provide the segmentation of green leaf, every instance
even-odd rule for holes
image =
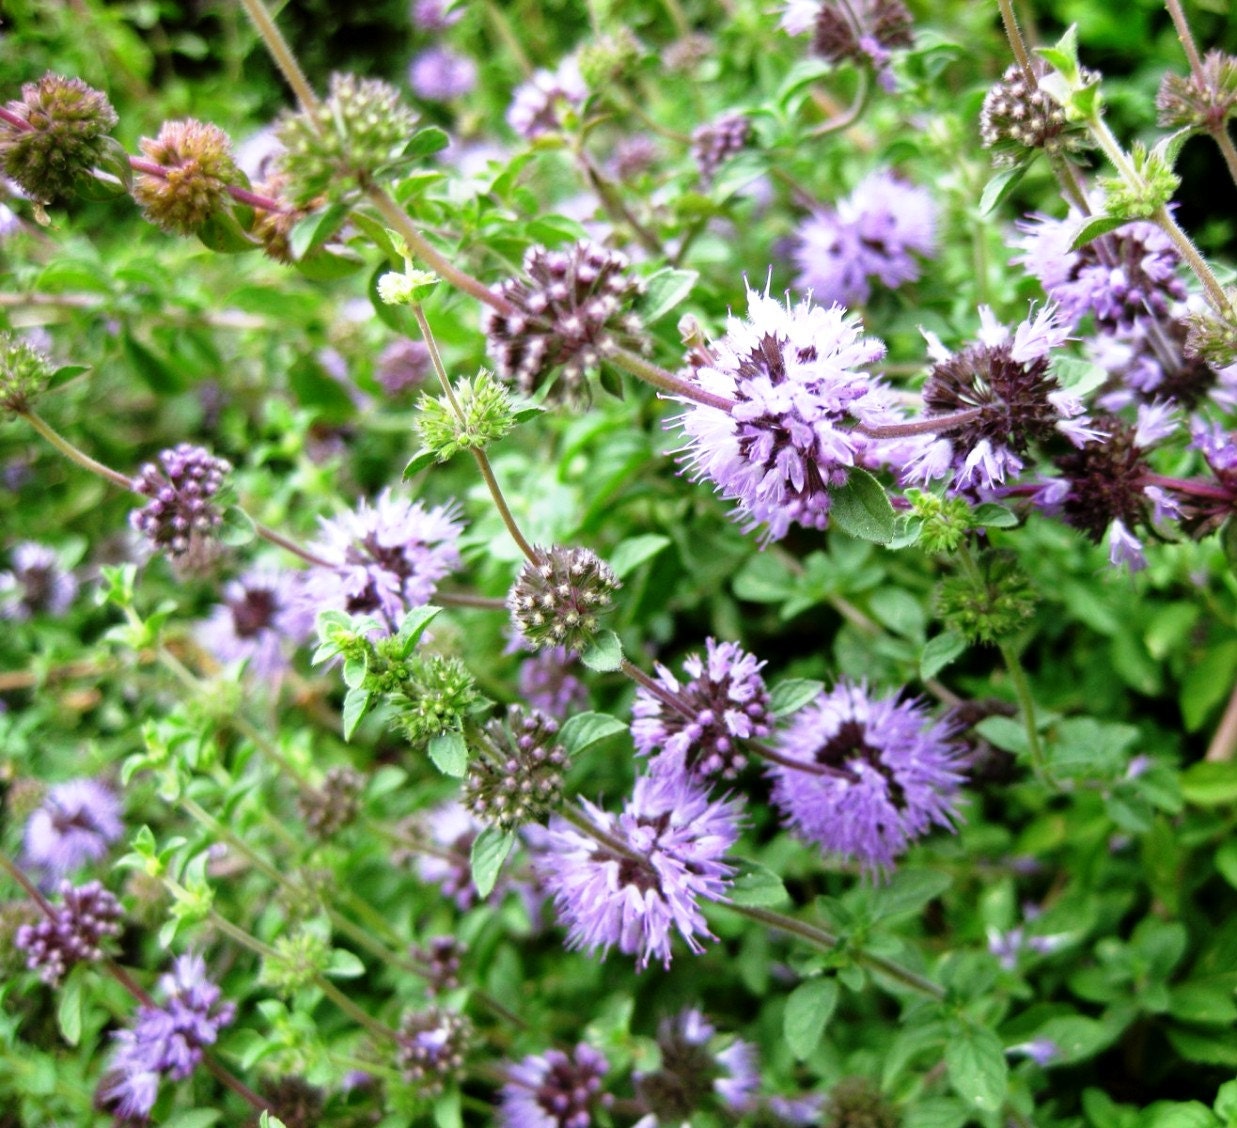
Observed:
[[[353,657],[346,660],[343,665],[342,674],[345,684],[352,689],[358,689],[363,685],[368,669],[366,661],[363,657]]]
[[[437,459],[437,454],[432,450],[421,450],[406,464],[403,473],[403,479],[407,480],[434,464]]]
[[[416,160],[446,149],[450,142],[449,137],[445,131],[436,126],[428,126],[417,131],[403,149],[402,160]]]
[[[837,981],[831,977],[818,977],[800,984],[788,997],[783,1020],[783,1032],[790,1049],[797,1059],[804,1060],[814,1052],[837,1003],[839,991]]]
[[[741,859],[741,871],[733,883],[729,892],[729,899],[737,905],[753,907],[771,907],[787,903],[790,899],[781,879],[774,871],[757,863]]]
[[[1057,355],[1050,360],[1049,371],[1061,387],[1079,397],[1085,397],[1103,385],[1110,378],[1107,369],[1084,359],[1062,355]]]
[[[961,1025],[955,1029],[954,1036],[948,1039],[945,1048],[945,1061],[953,1089],[974,1107],[982,1111],[994,1113],[1001,1108],[1007,1097],[1008,1066],[1001,1042],[990,1029],[968,1025]]]
[[[295,224],[288,237],[289,249],[293,259],[299,261],[319,249],[341,228],[351,209],[347,204],[334,204],[320,212],[310,214]]]
[[[357,726],[368,710],[372,700],[372,693],[360,688],[349,689],[344,701],[342,711],[342,733],[345,741],[349,741]]]
[[[238,506],[230,506],[224,511],[222,522],[214,534],[220,542],[230,547],[239,547],[250,543],[256,538],[256,525],[252,518]]]
[[[83,976],[79,973],[70,975],[61,987],[57,1010],[57,1024],[64,1041],[71,1046],[77,1046],[81,1037],[83,1021],[83,997],[82,990]]]
[[[218,214],[211,217],[197,228],[195,234],[204,245],[217,253],[232,254],[254,251],[261,247],[261,242],[248,234],[232,208],[226,208]]]
[[[1099,215],[1093,217],[1081,226],[1070,247],[1070,251],[1076,251],[1100,236],[1116,229],[1129,222],[1123,218],[1105,215]]]
[[[871,897],[872,911],[875,919],[883,919],[918,912],[952,885],[952,877],[947,873],[923,869],[898,869],[886,884],[875,887]]]
[[[296,261],[295,268],[303,276],[314,281],[331,281],[347,277],[355,273],[365,265],[365,260],[351,251],[339,251],[319,249]]]
[[[933,678],[944,668],[966,651],[967,645],[965,638],[956,631],[948,629],[929,640],[923,648],[920,658],[920,677],[925,680]]]
[[[972,729],[985,739],[1000,749],[1022,755],[1029,755],[1029,744],[1026,730],[1021,723],[1012,718],[1000,716],[993,716],[984,719]]]
[[[856,466],[849,470],[847,481],[844,486],[829,489],[831,503],[829,512],[831,523],[853,537],[877,543],[889,543],[894,536],[896,515],[884,489],[873,475]]]
[[[669,538],[658,534],[648,534],[629,538],[620,542],[609,556],[609,564],[618,578],[623,579],[633,571],[642,563],[656,555],[672,543]]]
[[[1077,25],[1071,25],[1056,43],[1050,47],[1035,48],[1035,53],[1042,57],[1061,74],[1071,85],[1077,81],[1080,73],[1077,43]]]
[[[665,268],[656,272],[646,280],[646,290],[641,305],[641,312],[646,323],[654,322],[685,300],[695,285],[699,277],[698,272],[691,270],[679,270],[672,268]]]
[[[121,346],[126,362],[152,391],[165,395],[175,394],[185,390],[187,383],[185,376],[173,366],[161,355],[135,338],[127,329],[121,336]]]
[[[1019,523],[1020,519],[1013,511],[1002,505],[990,502],[985,502],[975,507],[972,511],[971,517],[975,526],[982,526],[988,528],[1009,528],[1016,527]]]
[[[428,742],[428,753],[435,766],[444,774],[453,778],[461,779],[466,775],[468,760],[468,750],[467,743],[462,733],[457,731],[446,731],[435,736]]]
[[[357,978],[364,975],[366,971],[364,963],[352,952],[342,949],[332,949],[324,974],[333,978]]]
[[[618,734],[627,732],[629,726],[624,722],[607,714],[591,712],[572,715],[563,725],[559,733],[559,739],[570,756],[576,757],[592,746]]]
[[[1217,870],[1232,887],[1237,888],[1237,838],[1228,838],[1217,850],[1214,859]]]
[[[805,706],[817,697],[824,689],[824,683],[813,679],[785,679],[775,685],[770,692],[770,711],[774,717],[779,718],[792,714]]]
[[[1203,761],[1194,764],[1183,772],[1181,778],[1181,792],[1186,801],[1196,806],[1205,807],[1224,806],[1237,803],[1237,761]]]
[[[452,1087],[444,1092],[435,1099],[433,1107],[433,1116],[435,1128],[462,1128],[463,1123],[462,1114],[462,1098],[458,1088]]]
[[[290,366],[287,373],[290,388],[302,406],[315,410],[324,419],[334,422],[342,421],[353,416],[356,410],[352,398],[340,382],[331,377],[313,355],[304,355]]]
[[[598,633],[588,646],[580,655],[581,662],[589,668],[598,672],[611,672],[619,669],[623,656],[621,643],[614,631],[606,630]]]
[[[162,1128],[209,1128],[219,1122],[223,1115],[219,1110],[211,1109],[191,1109],[180,1112],[161,1121]],[[275,1124],[279,1123],[276,1119]]]
[[[473,883],[482,899],[487,898],[493,890],[503,865],[517,839],[514,833],[503,832],[492,826],[487,826],[476,837],[471,848],[470,863]]]
[[[1028,160],[1000,170],[990,179],[983,189],[978,206],[979,215],[983,217],[988,215],[998,207],[1011,193],[1024,176],[1032,162]]]
[[[402,656],[406,657],[419,642],[429,626],[441,612],[442,608],[434,606],[414,607],[407,612],[397,632],[402,644]]]

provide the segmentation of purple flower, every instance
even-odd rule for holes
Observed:
[[[533,864],[569,928],[568,947],[606,950],[613,946],[636,957],[642,970],[654,955],[668,968],[671,957],[671,928],[676,929],[695,953],[703,950],[699,937],[712,938],[697,904],[698,897],[716,901],[723,897],[733,870],[721,859],[737,838],[740,807],[736,800],[710,801],[706,792],[679,777],[644,777],[636,781],[634,793],[621,815],[613,815],[582,799],[583,810],[593,826],[623,849],[605,845],[558,817],[552,821]]]
[[[512,130],[527,140],[559,132],[562,127],[564,110],[574,111],[582,107],[589,94],[576,59],[569,57],[561,62],[555,71],[539,70],[516,90],[507,114],[507,121]]]
[[[1058,305],[1061,318],[1072,329],[1090,312],[1102,332],[1130,329],[1141,320],[1165,318],[1173,303],[1186,299],[1186,289],[1178,275],[1179,257],[1170,240],[1154,223],[1133,222],[1071,251],[1072,242],[1089,218],[1073,212],[1062,221],[1039,215],[1018,225],[1023,234],[1017,242],[1024,252],[1010,261],[1023,267],[1040,281],[1050,300]]]
[[[454,1011],[435,1006],[420,1012],[410,1012],[403,1017],[396,1039],[396,1063],[405,1081],[430,1097],[442,1091],[444,1082],[459,1075],[462,1071],[472,1027],[467,1017]]]
[[[873,278],[890,290],[919,278],[920,266],[915,256],[930,256],[935,252],[937,207],[927,190],[909,184],[886,171],[870,174],[833,210],[819,212],[805,220],[798,230],[793,256],[798,270],[796,285],[820,302],[850,306],[867,302]]]
[[[412,22],[419,28],[426,31],[442,31],[459,21],[463,14],[463,7],[456,4],[455,0],[414,0],[411,9]]]
[[[60,884],[61,903],[53,908],[53,914],[35,923],[19,926],[14,939],[15,947],[27,954],[27,968],[39,971],[43,982],[57,986],[71,968],[81,962],[92,962],[102,958],[104,941],[121,933],[121,908],[116,898],[97,881],[75,888],[68,880]]]
[[[602,1080],[610,1065],[601,1053],[584,1043],[579,1043],[570,1055],[557,1049],[526,1057],[519,1063],[506,1067],[507,1080],[501,1089],[499,1121],[502,1128],[588,1128],[592,1123],[592,1112],[599,1105],[608,1103],[608,1097],[601,1092]]]
[[[749,289],[747,319],[729,318],[726,336],[712,345],[709,362],[696,369],[695,378],[702,390],[735,402],[730,410],[684,400],[688,410],[676,420],[689,437],[684,460],[694,478],[711,480],[725,497],[738,503],[737,515],[747,530],[764,526],[762,541],[782,539],[793,523],[820,530],[828,526],[829,488],[845,484],[850,467],[877,456],[882,446],[855,428],[856,424],[884,424],[901,420],[890,392],[860,368],[883,357],[884,343],[862,336],[862,324],[839,307],[821,308],[806,300],[792,307]]]
[[[885,870],[918,838],[935,825],[952,828],[957,790],[961,782],[962,749],[951,741],[952,731],[945,723],[932,723],[919,702],[873,697],[865,686],[842,682],[798,713],[776,744],[783,756],[806,765],[807,771],[774,763],[768,768],[773,780],[772,799],[798,834],[832,852],[855,858],[869,871]]]
[[[653,774],[687,772],[699,780],[715,775],[732,780],[746,761],[738,741],[765,738],[771,731],[768,694],[759,671],[765,665],[732,642],[717,643],[712,638],[706,639],[706,656],[690,655],[682,663],[691,680],[682,685],[666,667],[658,663],[657,675],[666,695],[655,694],[642,686],[637,689],[631,729],[638,754],[649,755],[661,750],[649,765]]]
[[[229,463],[212,455],[203,448],[184,443],[160,452],[159,463],[147,463],[132,483],[133,490],[151,499],[145,507],[130,512],[130,524],[156,548],[163,548],[174,561],[186,561],[192,565],[208,563],[217,551],[212,535],[222,522],[222,514],[214,500],[231,468]]]
[[[385,489],[370,506],[363,498],[355,511],[320,521],[322,532],[311,551],[334,566],[312,568],[307,574],[303,589],[308,605],[316,611],[331,608],[383,617],[394,628],[409,609],[429,603],[439,581],[460,565],[457,542],[463,527],[454,504],[426,509],[423,503],[395,496]]]
[[[701,182],[706,188],[711,184],[718,168],[730,156],[741,151],[749,142],[752,132],[751,124],[746,115],[740,112],[728,112],[709,122],[697,127],[692,134],[692,154],[697,166]]]
[[[288,668],[288,646],[304,640],[313,626],[304,601],[297,597],[302,574],[258,567],[225,587],[224,600],[197,629],[198,641],[222,664],[246,662],[250,674],[260,682],[273,681]]]
[[[484,826],[459,801],[451,801],[430,811],[423,820],[434,849],[419,854],[416,867],[422,880],[438,885],[445,896],[453,900],[460,911],[465,911],[477,903],[477,892],[472,882],[470,856],[472,845]]]
[[[216,1041],[220,1030],[234,1019],[235,1009],[231,1003],[221,1001],[221,990],[207,979],[205,965],[200,955],[188,954],[176,958],[171,972],[160,977],[159,986],[167,1001],[161,1006],[140,1006],[134,1028],[114,1034],[118,1046],[101,1095],[120,1116],[146,1119],[157,1097],[159,1079],[165,1075],[177,1081],[189,1076],[203,1057],[203,1049]]]
[[[375,370],[375,378],[387,394],[393,396],[420,386],[432,370],[428,347],[421,341],[405,337],[396,340],[387,345],[379,355]]]
[[[62,615],[71,605],[78,591],[78,584],[73,574],[63,568],[56,552],[48,546],[32,542],[21,542],[13,548],[11,560],[11,570],[0,572],[0,619],[27,620],[36,614]]]
[[[561,721],[571,713],[585,710],[589,702],[588,686],[571,672],[575,659],[564,646],[552,646],[541,650],[521,663],[519,674],[519,693],[529,706]]]
[[[444,47],[436,46],[423,51],[413,59],[409,72],[410,85],[416,96],[429,101],[447,101],[469,94],[475,87],[478,69],[472,59]]]
[[[50,787],[41,805],[28,818],[24,834],[24,854],[29,863],[56,879],[78,869],[86,863],[100,860],[107,854],[109,846],[119,838],[123,830],[121,803],[110,786],[89,778],[79,778]]]
[[[903,476],[916,481],[950,477],[953,490],[989,491],[1020,473],[1031,445],[1063,433],[1078,448],[1103,436],[1091,426],[1080,399],[1062,388],[1049,371],[1049,353],[1068,339],[1068,330],[1059,323],[1051,306],[1020,324],[1013,334],[996,320],[989,308],[981,306],[979,342],[954,355],[947,352],[936,338],[927,334],[930,352],[937,361],[922,391],[928,419],[941,416],[943,435],[925,443],[903,465]]]
[[[1009,1046],[1006,1050],[1006,1054],[1022,1054],[1043,1068],[1061,1056],[1061,1050],[1058,1044],[1050,1039],[1044,1038],[1038,1038],[1027,1042]]]

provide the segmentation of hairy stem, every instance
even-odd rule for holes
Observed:
[[[1023,38],[1011,0],[998,0],[998,6],[1007,38],[1016,60],[1029,87],[1035,88],[1037,83],[1025,42]]]
[[[632,375],[668,394],[728,412],[736,406],[735,401],[709,392],[629,350],[619,348],[606,357],[610,362]]]
[[[33,411],[20,413],[33,429],[61,453],[75,463],[126,491],[134,492],[132,480],[108,466],[94,459],[67,440]]]
[[[309,113],[317,109],[319,102],[298,61],[279,29],[270,16],[261,0],[239,0],[248,18],[263,41],[269,53],[296,96],[302,110]]]

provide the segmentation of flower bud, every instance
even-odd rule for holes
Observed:
[[[609,608],[615,592],[621,585],[611,568],[590,550],[578,547],[555,546],[537,550],[537,562],[526,562],[508,596],[508,605],[516,628],[535,650],[551,646],[563,646],[569,651],[583,651],[599,632],[598,616]]]
[[[1237,106],[1237,57],[1212,49],[1203,60],[1200,72],[1183,76],[1172,73],[1165,74],[1156,99],[1160,127],[1175,129],[1187,128],[1212,132],[1222,130]]]
[[[435,737],[447,732],[457,732],[462,729],[465,717],[479,699],[473,677],[458,659],[434,655],[417,656],[409,661],[409,676],[397,693],[392,694],[391,701],[397,712],[396,721],[413,747],[420,747]]]
[[[224,131],[212,124],[187,119],[164,123],[156,139],[142,138],[140,145],[146,156],[163,167],[162,175],[143,171],[134,181],[133,194],[146,219],[170,234],[190,235],[228,205],[228,185],[240,184],[241,174],[232,156],[230,140]]]
[[[985,97],[980,118],[981,139],[985,148],[993,149],[997,164],[1012,164],[1031,151],[1042,150],[1050,155],[1079,149],[1089,143],[1085,131],[1079,124],[1070,122],[1063,107],[1039,86],[1039,80],[1047,74],[1047,64],[1037,58],[1031,64],[1035,82],[1029,82],[1023,68],[1016,63],[1009,66],[998,83],[991,88]]]
[[[51,375],[50,358],[13,334],[0,331],[0,410],[6,417],[24,413],[30,410],[33,401],[46,385]]]
[[[963,635],[969,643],[996,644],[1022,628],[1034,614],[1036,600],[1029,582],[1010,552],[988,551],[979,559],[979,576],[974,579],[966,575],[952,577],[942,582],[936,596],[937,611],[946,625]]]
[[[569,762],[564,748],[555,742],[559,727],[552,719],[535,710],[527,715],[517,706],[510,706],[506,720],[490,720],[483,732],[481,754],[472,760],[464,786],[463,801],[476,818],[507,833],[529,822],[542,822],[561,803],[564,774]]]
[[[210,553],[213,534],[222,522],[222,515],[214,500],[231,468],[230,464],[213,456],[203,448],[182,444],[160,453],[159,464],[147,464],[133,483],[133,490],[151,499],[144,508],[130,512],[130,524],[156,547],[165,549],[174,561]]]
[[[505,387],[497,382],[489,371],[481,369],[475,378],[460,380],[453,389],[456,404],[459,410],[443,397],[423,396],[418,405],[419,415],[414,425],[424,447],[435,454],[436,462],[446,462],[462,449],[482,450],[506,435],[514,425],[512,400]]]
[[[397,1036],[397,1065],[407,1082],[416,1086],[423,1095],[432,1096],[441,1092],[444,1083],[457,1077],[463,1070],[466,1048],[472,1032],[471,1024],[465,1015],[435,1007],[420,1013],[409,1013],[402,1019]]]
[[[92,962],[104,958],[104,941],[121,933],[121,908],[116,898],[97,881],[75,888],[68,880],[60,884],[61,904],[55,907],[52,915],[36,923],[18,928],[15,945],[27,954],[27,968],[39,971],[42,979],[51,986],[58,985],[71,968],[79,962]]]
[[[282,994],[289,995],[312,982],[319,975],[325,972],[330,962],[330,944],[324,936],[308,927],[303,927],[293,935],[276,937],[271,952],[263,960],[259,981]]]
[[[0,122],[0,169],[31,197],[47,204],[72,196],[74,181],[89,175],[104,156],[106,136],[119,120],[107,97],[76,78],[65,78],[49,72],[36,82],[23,85],[21,100],[8,103],[7,110],[27,123],[28,130]]]
[[[355,820],[360,808],[360,797],[365,785],[365,777],[350,766],[332,767],[326,774],[321,786],[303,791],[297,801],[298,810],[310,833],[318,840],[328,840]]]
[[[1108,215],[1124,220],[1146,219],[1170,200],[1181,182],[1165,159],[1136,141],[1130,154],[1136,175],[1134,183],[1122,176],[1102,176],[1097,179],[1105,191],[1105,210]]]

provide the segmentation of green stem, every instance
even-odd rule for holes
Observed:
[[[1173,21],[1180,42],[1188,60],[1192,74],[1202,83],[1203,79],[1203,66],[1190,28],[1179,0],[1166,0],[1166,7]]]
[[[1017,697],[1023,718],[1033,770],[1036,776],[1042,783],[1050,784],[1051,780],[1047,767],[1044,751],[1039,738],[1035,707],[1028,679],[1017,652],[1011,644],[1002,642],[999,647]]]
[[[296,58],[283,36],[260,0],[239,0],[246,14],[262,39],[269,53],[296,96],[302,110],[309,114],[318,109],[319,102]],[[311,115],[310,120],[316,125]]]
[[[628,373],[670,395],[688,399],[694,402],[728,412],[736,406],[734,401],[707,391],[633,352],[620,347],[607,356],[607,360]]]
[[[486,0],[486,14],[499,38],[515,60],[518,67],[527,80],[534,74],[534,67],[515,34],[502,7],[493,0]]]
[[[453,285],[507,316],[516,311],[507,300],[472,276],[458,269],[441,253],[432,246],[415,226],[410,218],[387,192],[372,184],[366,187],[366,196],[391,227],[401,235],[411,253]]]
[[[799,921],[792,917],[766,909],[741,905],[722,900],[719,904],[741,916],[794,936],[823,951],[830,952],[836,951],[840,943],[839,938],[827,930]],[[896,962],[884,957],[853,950],[851,954],[855,962],[936,1000],[944,1000],[946,992],[940,985]]]
[[[1178,251],[1202,284],[1211,305],[1222,318],[1232,321],[1233,311],[1227,295],[1211,269],[1187,234],[1180,228],[1165,205],[1161,205],[1150,217],[1173,242]]]
[[[1029,87],[1034,88],[1038,85],[1024,39],[1018,26],[1017,19],[1011,0],[997,0],[1005,32],[1016,60],[1023,73]]]
[[[296,542],[262,523],[254,522],[255,533],[262,539],[293,554],[315,567],[334,569],[336,565],[316,555]]]
[[[68,441],[34,412],[28,411],[21,414],[31,427],[62,454],[77,464],[126,491],[134,492],[132,480],[117,471],[94,459]]]

